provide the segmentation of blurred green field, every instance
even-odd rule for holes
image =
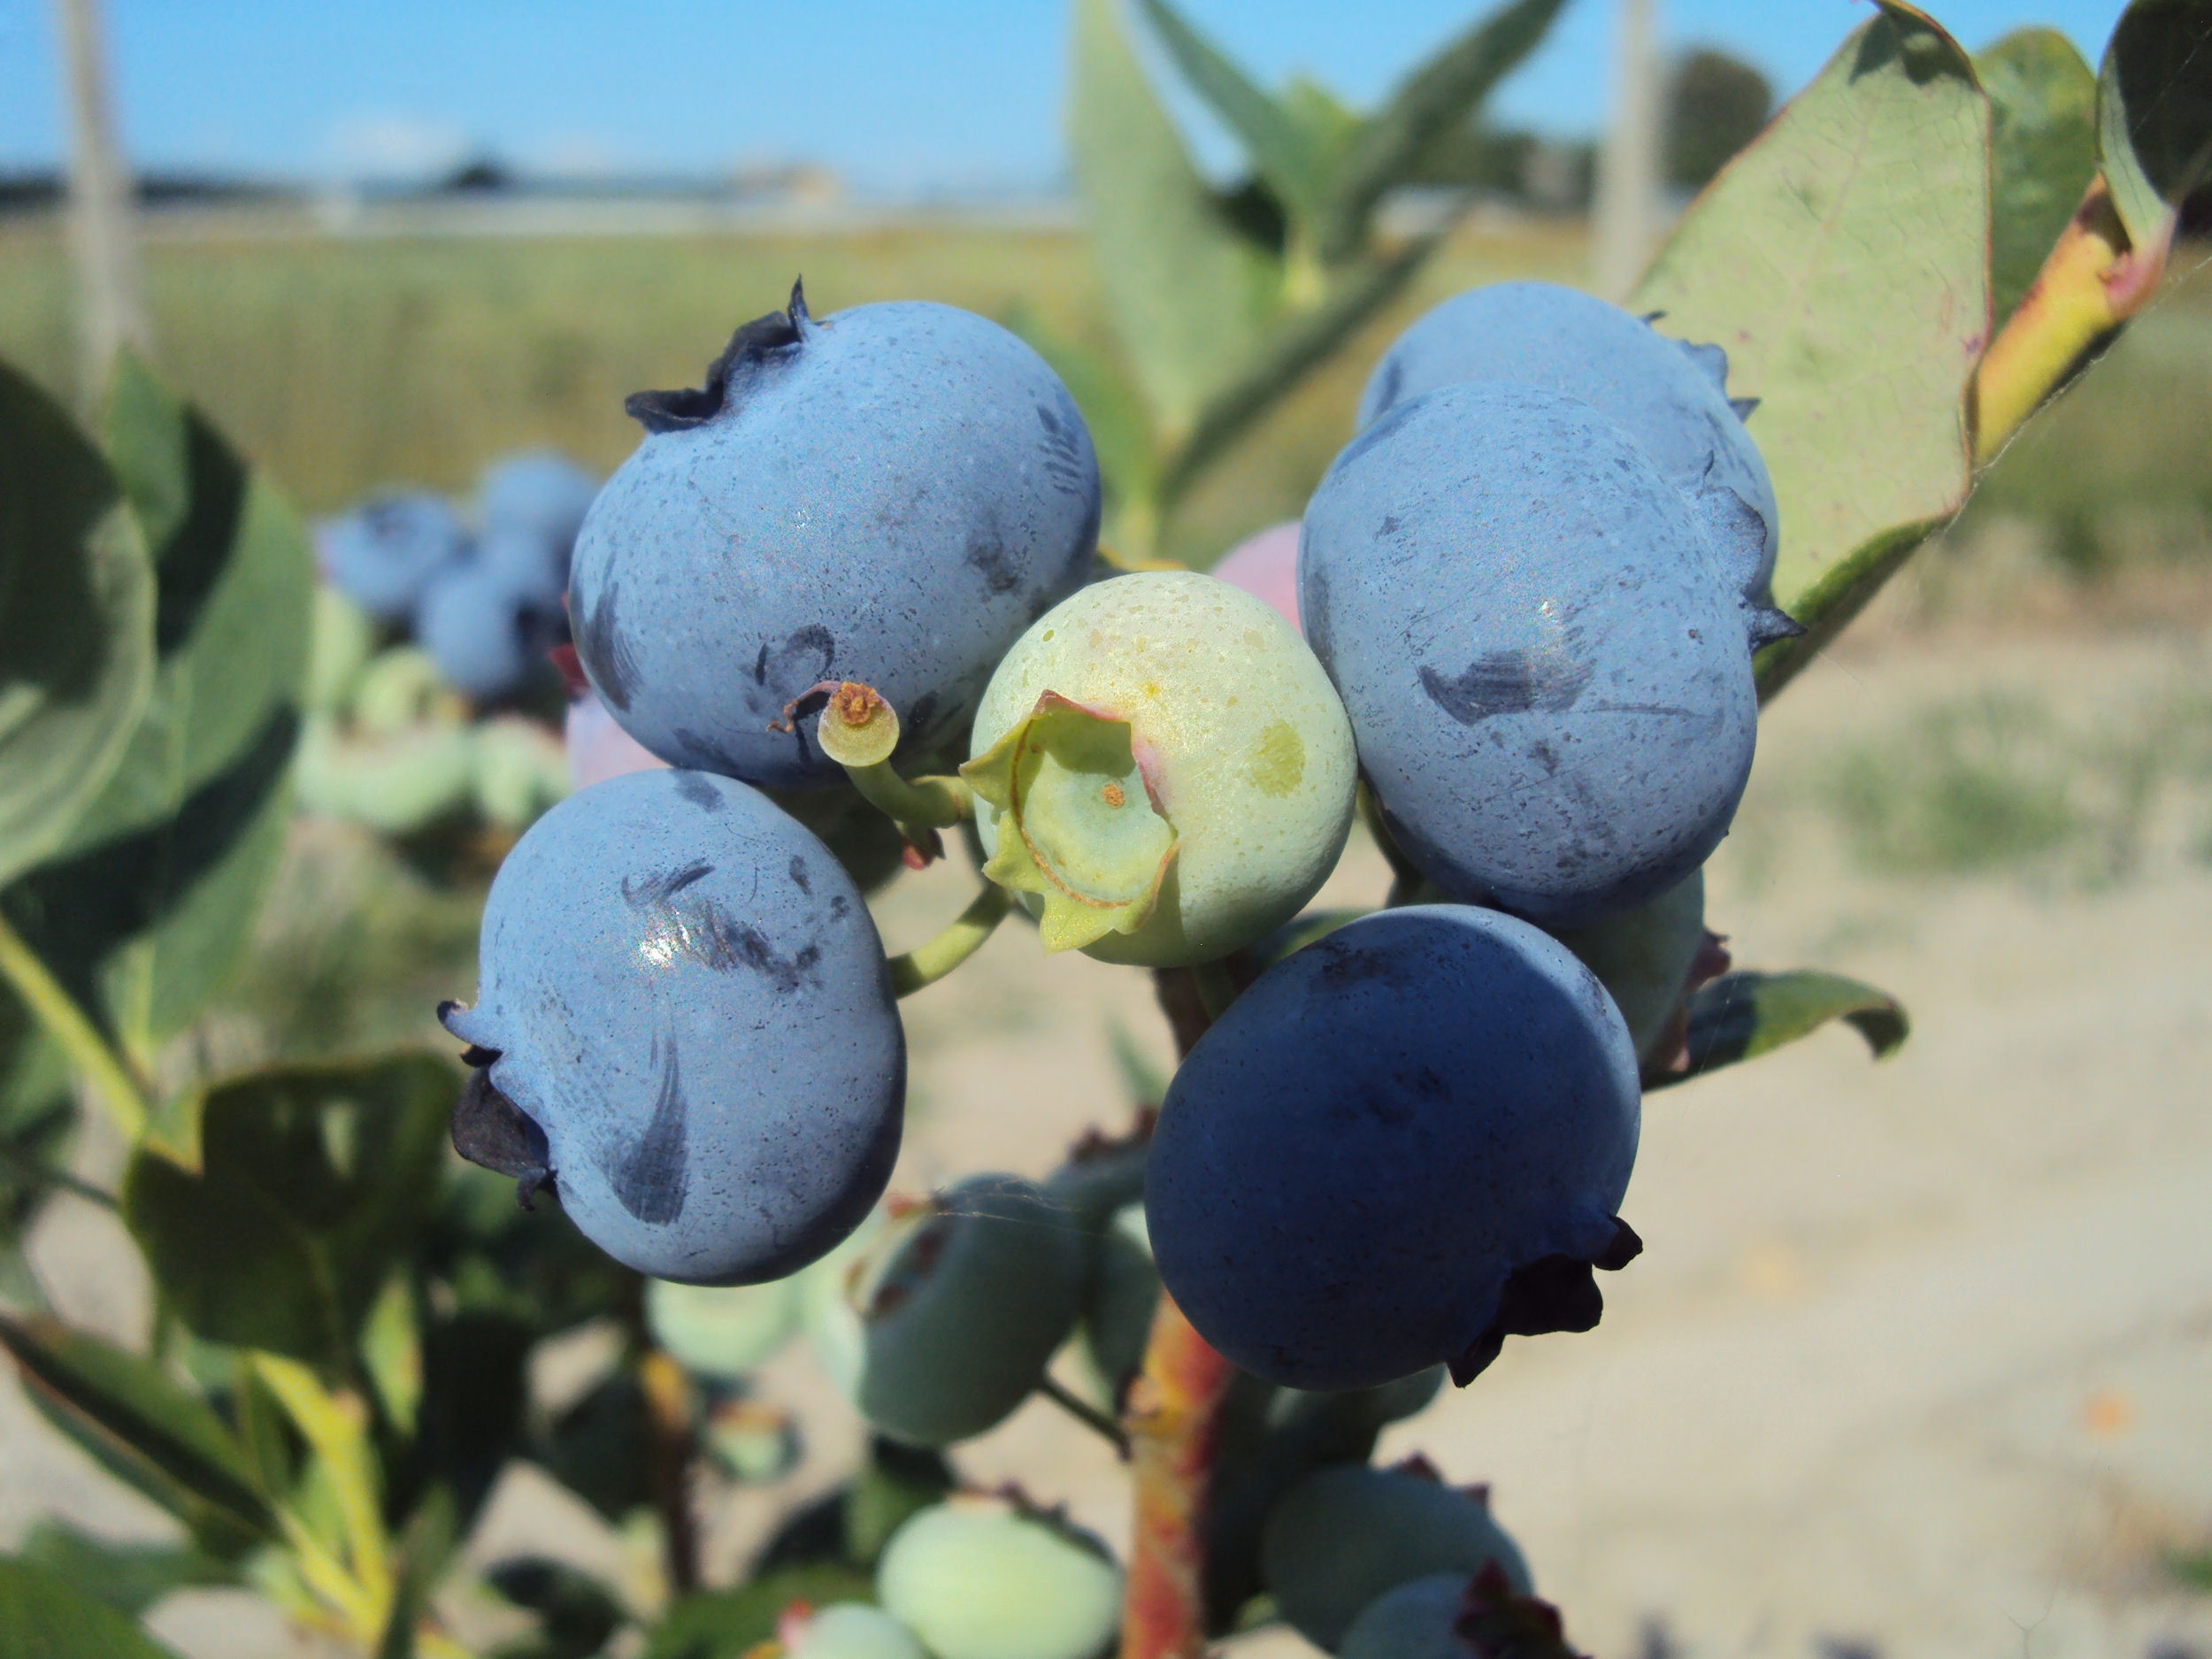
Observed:
[[[485,459],[521,444],[549,442],[611,469],[637,441],[620,400],[640,388],[693,384],[736,324],[780,304],[800,273],[817,313],[887,298],[932,298],[1004,319],[1026,306],[1056,332],[1110,350],[1112,339],[1082,238],[1066,232],[897,228],[816,237],[201,241],[156,242],[146,254],[151,303],[164,365],[312,512],[335,509],[378,485],[400,481],[463,489]],[[1514,274],[1572,280],[1583,261],[1578,232],[1566,227],[1509,236],[1463,235],[1402,301],[1271,419],[1188,504],[1170,541],[1177,554],[1207,562],[1240,533],[1294,515],[1343,440],[1362,376],[1391,335],[1421,308],[1462,286]],[[57,389],[68,388],[73,360],[61,250],[53,234],[21,229],[0,235],[0,353]]]
[[[461,490],[487,458],[522,444],[549,442],[609,469],[635,443],[620,399],[640,387],[691,385],[735,324],[780,303],[794,274],[803,274],[818,312],[892,296],[936,299],[1006,319],[1026,306],[1056,332],[1110,351],[1113,339],[1083,240],[1074,233],[915,227],[811,236],[357,239],[303,237],[163,238],[147,250],[149,287],[163,364],[311,513],[336,509],[379,485],[404,482]],[[2197,559],[2212,542],[2212,271],[2200,266],[2126,335],[2108,363],[2025,435],[1985,483],[1955,542],[1997,518],[2025,517],[2045,528],[2046,551],[2078,571],[2129,561]],[[1243,532],[1294,515],[1347,433],[1358,388],[1375,356],[1412,315],[1459,288],[1515,275],[1576,280],[1585,262],[1578,227],[1535,223],[1512,231],[1469,230],[1456,236],[1405,296],[1280,408],[1196,491],[1168,533],[1168,551],[1202,565]],[[52,227],[0,229],[0,353],[58,390],[68,388],[73,360],[64,260]]]

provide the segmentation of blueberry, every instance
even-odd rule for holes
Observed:
[[[1718,549],[1752,521],[1725,488],[1689,499],[1656,472],[1632,441],[1586,404],[1526,387],[1466,383],[1396,406],[1339,456],[1306,511],[1299,570],[1307,636],[1342,695],[1367,778],[1401,849],[1444,892],[1558,926],[1582,926],[1649,901],[1701,865],[1726,832],[1751,768],[1757,713],[1750,655],[1776,615],[1740,595]]]
[[[1627,1024],[1640,1064],[1651,1063],[1687,995],[1689,977],[1705,943],[1703,872],[1700,871],[1642,906],[1588,927],[1555,930],[1555,933],[1604,985]]]
[[[1037,1386],[1050,1359],[1075,1327],[1089,1263],[1088,1241],[1070,1214],[1049,1201],[1034,1184],[1009,1175],[972,1176],[928,1202],[903,1209],[869,1248],[848,1279],[848,1308],[858,1320],[857,1340],[832,1341],[841,1383],[874,1429],[906,1444],[938,1448],[983,1433],[1011,1414]]]
[[[936,1659],[1092,1659],[1110,1643],[1118,1623],[1122,1574],[1102,1543],[1087,1532],[1008,1497],[964,1494],[915,1514],[888,1541],[878,1569],[878,1592],[882,1605],[916,1633]]]
[[[470,541],[459,518],[443,500],[427,494],[410,493],[380,496],[342,516],[325,521],[316,528],[319,559],[333,583],[368,613],[382,620],[396,620],[410,614],[434,578],[466,557]]]
[[[415,638],[436,664],[444,682],[474,700],[493,701],[519,691],[541,668],[544,651],[554,642],[556,625],[547,612],[530,606],[503,573],[477,560],[444,570],[428,587],[417,607],[414,621]]]
[[[480,1068],[455,1121],[457,1145],[530,1186],[551,1181],[574,1223],[611,1256],[650,1276],[696,1283],[752,1283],[783,1277],[824,1254],[856,1226],[885,1187],[899,1142],[905,1078],[904,1041],[879,938],[858,892],[823,844],[753,789],[718,776],[663,770],[627,774],[572,795],[533,825],[502,864],[484,909],[478,1004],[441,1011]]]
[[[799,1330],[803,1289],[796,1278],[785,1278],[751,1285],[713,1286],[653,1280],[646,1289],[646,1316],[656,1340],[689,1371],[704,1377],[729,1380],[741,1379],[779,1351]]]
[[[789,313],[772,313],[741,329],[698,391],[638,394],[628,405],[649,434],[594,502],[577,547],[570,592],[579,653],[588,677],[626,730],[669,761],[777,787],[820,786],[842,775],[812,743],[813,715],[786,733],[769,730],[787,703],[823,680],[861,680],[885,695],[902,717],[905,757],[931,754],[960,737],[995,663],[1027,625],[1086,580],[1094,549],[1101,500],[1090,436],[1064,385],[1033,350],[995,323],[951,307],[916,302],[865,305],[814,321],[795,288]]]
[[[1447,1362],[1463,1383],[1491,1361],[1506,1334],[1590,1329],[1601,1309],[1590,1266],[1621,1266],[1637,1246],[1616,1216],[1634,1161],[1640,1119],[1637,1066],[1625,1027],[1601,985],[1564,948],[1533,927],[1496,912],[1443,904],[1386,910],[1348,924],[1264,972],[1199,1041],[1173,1079],[1153,1142],[1145,1192],[1149,1239],[1164,1283],[1200,1334],[1242,1368],[1291,1387],[1337,1389],[1379,1384]]]
[[[1468,1659],[1472,1650],[1454,1630],[1466,1609],[1471,1574],[1448,1571],[1402,1583],[1370,1603],[1347,1628],[1336,1650],[1340,1659]]]
[[[1294,520],[1263,530],[1235,545],[1212,566],[1210,574],[1266,602],[1294,628],[1300,627],[1297,595],[1296,560],[1301,526]]]
[[[1357,763],[1343,708],[1315,655],[1265,603],[1210,576],[1181,572],[1131,574],[1089,586],[1042,617],[1006,654],[977,713],[966,776],[978,793],[977,831],[991,860],[984,871],[1041,913],[1048,948],[1079,947],[1102,960],[1160,966],[1214,960],[1258,939],[1294,916],[1325,882],[1342,851],[1353,814]],[[1100,725],[1113,722],[1122,735],[1109,744]]]
[[[540,611],[558,611],[565,608],[571,550],[568,544],[552,541],[533,530],[511,527],[488,531],[479,540],[475,562],[518,599]]]
[[[1145,1233],[1142,1206],[1134,1202],[1124,1208],[1096,1238],[1092,1270],[1084,1296],[1081,1331],[1085,1352],[1114,1399],[1141,1367],[1159,1298],[1160,1280]]]
[[[1775,560],[1778,519],[1773,488],[1762,457],[1725,389],[1727,358],[1719,346],[1686,344],[1661,335],[1644,319],[1589,295],[1548,282],[1515,281],[1471,289],[1439,304],[1409,326],[1380,358],[1366,386],[1356,418],[1363,429],[1396,406],[1447,385],[1465,381],[1502,381],[1540,388],[1584,401],[1627,432],[1664,476],[1684,488],[1695,488],[1708,477],[1735,492],[1757,515],[1763,534],[1739,544],[1736,573],[1741,590],[1763,599]]]
[[[1494,1562],[1520,1594],[1531,1588],[1526,1563],[1512,1539],[1493,1519],[1482,1488],[1451,1488],[1424,1467],[1385,1469],[1353,1465],[1321,1471],[1299,1483],[1278,1503],[1266,1525],[1262,1549],[1263,1575],[1285,1619],[1310,1640],[1334,1652],[1362,1610],[1398,1586],[1442,1572],[1455,1573],[1463,1589],[1469,1576]]]
[[[857,1601],[830,1604],[779,1629],[785,1659],[928,1659],[920,1643],[898,1619],[879,1608]]]
[[[480,477],[477,496],[477,521],[486,538],[509,532],[521,532],[559,551],[562,568],[599,487],[595,477],[563,455],[549,449],[517,452],[491,464]]]

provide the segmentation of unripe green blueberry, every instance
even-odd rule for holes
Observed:
[[[1371,1603],[1398,1585],[1440,1572],[1471,1575],[1486,1562],[1497,1562],[1517,1592],[1530,1589],[1530,1576],[1517,1546],[1490,1517],[1486,1495],[1479,1489],[1451,1488],[1429,1471],[1352,1466],[1327,1469],[1310,1476],[1286,1493],[1268,1519],[1262,1543],[1262,1571],[1284,1617],[1311,1642],[1334,1652],[1353,1620]]]
[[[862,1602],[841,1602],[824,1607],[802,1621],[791,1620],[785,1628],[783,1642],[785,1659],[926,1659],[925,1649],[910,1631],[892,1614]]]
[[[1600,980],[1623,1014],[1640,1065],[1648,1064],[1686,995],[1688,979],[1705,938],[1703,872],[1701,869],[1646,904],[1586,927],[1550,930]]]
[[[938,1659],[1092,1659],[1110,1644],[1118,1628],[1123,1574],[1102,1542],[1056,1517],[1042,1514],[1005,1497],[961,1494],[914,1516],[891,1538],[879,1567],[877,1592],[883,1606],[914,1632]]]
[[[798,1331],[802,1313],[800,1277],[795,1276],[753,1285],[723,1287],[650,1280],[646,1290],[646,1313],[655,1340],[688,1370],[710,1378],[735,1380],[772,1357]]]
[[[1087,1240],[1079,1227],[1033,1183],[1004,1175],[979,1175],[895,1217],[846,1281],[846,1297],[858,1321],[857,1365],[839,1379],[864,1417],[882,1433],[912,1445],[945,1446],[984,1432],[1012,1413],[1035,1387],[1078,1317],[1088,1263]]]
[[[1468,1575],[1447,1572],[1403,1583],[1371,1603],[1352,1623],[1337,1650],[1339,1659],[1469,1659],[1471,1650],[1453,1628],[1463,1612],[1468,1588]]]
[[[311,618],[308,682],[302,700],[305,709],[317,714],[342,713],[350,703],[356,686],[373,655],[376,626],[363,611],[335,588],[319,587],[315,591]]]
[[[987,871],[1040,916],[1048,949],[1079,948],[1102,960],[1156,967],[1210,961],[1251,943],[1294,916],[1325,880],[1342,850],[1353,813],[1356,763],[1349,723],[1325,672],[1294,629],[1260,599],[1195,572],[1148,572],[1094,583],[1045,613],[1005,656],[983,697],[963,774],[975,788]]]
[[[1109,1389],[1116,1393],[1141,1366],[1162,1289],[1146,1233],[1141,1202],[1125,1206],[1098,1237],[1082,1314],[1082,1334],[1085,1349]]]

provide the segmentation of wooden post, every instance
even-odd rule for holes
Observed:
[[[1598,295],[1619,302],[1632,289],[1650,257],[1655,241],[1661,112],[1659,55],[1656,47],[1656,0],[1617,0],[1614,82],[1612,115],[1599,154],[1593,214],[1592,280]]]
[[[98,0],[54,0],[63,50],[71,125],[68,225],[76,277],[81,353],[81,392],[88,409],[104,395],[114,353],[126,343],[144,349],[151,337],[142,300],[133,227],[133,186],[116,138],[108,81],[104,41]]]

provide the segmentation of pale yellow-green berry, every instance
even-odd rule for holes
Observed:
[[[1353,813],[1356,762],[1350,726],[1325,672],[1299,635],[1267,604],[1213,578],[1188,572],[1145,572],[1089,586],[1041,617],[1003,658],[983,698],[964,774],[973,788],[987,871],[1041,918],[1048,948],[1079,948],[1102,960],[1159,967],[1212,961],[1256,941],[1297,913],[1326,879],[1342,850]]]
[[[879,1600],[941,1659],[1089,1659],[1106,1649],[1118,1624],[1122,1573],[1097,1540],[1061,1521],[995,1495],[963,1494],[914,1514],[888,1541],[878,1569]]]

